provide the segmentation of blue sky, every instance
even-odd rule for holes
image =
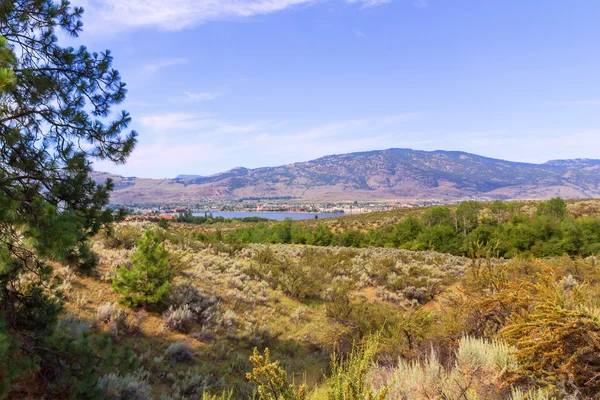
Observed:
[[[133,115],[133,126],[140,134],[138,147],[124,166],[98,162],[95,169],[131,176],[162,178],[184,173],[208,175],[238,166],[257,167],[303,161],[329,154],[398,147],[432,150],[459,150],[516,161],[539,162],[560,158],[600,158],[600,2],[593,0],[319,0],[71,0],[86,9],[83,33],[77,41],[94,50],[112,49],[116,66],[130,90],[123,107]]]

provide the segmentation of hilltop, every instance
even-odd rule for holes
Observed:
[[[580,159],[551,161],[541,164],[514,162],[490,158],[464,152],[448,151],[422,151],[396,148],[392,149],[327,156],[310,161],[280,166],[251,169],[240,167],[210,176],[180,175],[173,179],[152,179],[125,177],[98,172],[94,173],[95,180],[102,182],[109,176],[115,181],[116,189],[112,194],[111,201],[116,204],[133,203],[162,203],[193,202],[203,199],[235,199],[245,197],[264,197],[291,196],[304,200],[323,201],[384,200],[409,200],[432,199],[447,201],[474,197],[497,199],[544,199],[556,196],[567,198],[600,197],[600,160]]]

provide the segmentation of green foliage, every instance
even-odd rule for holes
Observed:
[[[600,392],[600,314],[596,308],[584,305],[589,296],[584,286],[575,282],[560,288],[552,272],[546,269],[536,283],[524,283],[519,287],[520,297],[530,296],[529,306],[518,312],[512,313],[508,325],[502,329],[501,334],[516,346],[516,358],[521,365],[521,372],[545,384],[552,385],[569,382],[575,385],[584,396],[592,396]]]
[[[230,391],[231,392],[223,392],[222,394],[218,395],[211,395],[207,393],[203,393],[201,400],[231,400],[233,395],[234,394]]]
[[[112,228],[106,233],[106,237],[104,241],[106,247],[110,249],[122,248],[125,249],[130,249],[134,248],[137,242],[142,237],[142,230],[134,224],[121,224]]]
[[[334,355],[332,359],[332,371],[331,376],[328,380],[329,389],[327,400],[382,400],[386,397],[389,387],[384,387],[377,392],[373,392],[367,382],[368,374],[371,369],[374,365],[374,361],[379,345],[377,336],[372,336],[359,345],[355,347],[349,355],[344,359],[340,360]]]
[[[0,398],[5,398],[8,394],[11,387],[11,382],[16,378],[20,377],[23,372],[34,369],[33,360],[29,359],[21,359],[16,356],[19,350],[17,342],[9,333],[6,329],[1,313],[0,316],[0,365],[2,365],[2,369],[0,369]]]
[[[0,161],[0,303],[3,320],[1,353],[3,358],[10,354],[10,370],[0,372],[2,392],[8,392],[19,377],[17,365],[23,366],[33,379],[40,376],[41,391],[57,390],[60,385],[71,385],[73,393],[93,394],[95,368],[90,361],[97,343],[69,339],[55,329],[61,308],[60,281],[55,278],[52,265],[59,263],[87,272],[94,268],[98,259],[90,250],[88,239],[116,218],[106,207],[113,184],[109,179],[104,185],[97,185],[90,176],[92,162],[99,159],[122,163],[133,150],[136,140],[136,132],[124,133],[131,120],[128,112],[116,113],[114,119],[108,120],[114,106],[124,101],[126,91],[118,72],[112,68],[111,52],[93,53],[84,48],[63,47],[58,43],[59,32],[76,37],[82,28],[81,16],[84,10],[71,7],[68,1],[38,0],[19,1],[3,1],[0,8]],[[48,373],[55,367],[57,373]]]
[[[394,229],[392,236],[394,245],[397,247],[403,246],[401,247],[411,248],[411,242],[415,241],[423,229],[421,221],[411,216],[410,216],[397,223]]]
[[[443,206],[435,206],[425,210],[421,216],[421,220],[425,226],[429,227],[437,225],[453,225],[452,212],[450,208]]]
[[[270,283],[273,288],[280,288],[284,293],[301,300],[309,298],[316,298],[320,296],[325,284],[329,281],[328,266],[325,260],[313,249],[307,248],[302,252],[302,256],[298,259],[294,259],[290,257],[286,257],[282,259],[276,259],[270,250],[266,249],[258,253],[255,257],[258,263],[252,272],[260,277]]]
[[[168,230],[169,226],[169,222],[166,219],[162,218],[160,218],[157,224],[159,228],[163,229]]]
[[[149,381],[149,372],[142,370],[133,373],[123,374],[112,373],[102,376],[98,382],[98,386],[104,398],[111,400],[131,399],[135,400],[139,400],[151,398],[151,391],[152,387]]]
[[[184,371],[168,373],[167,379],[172,382],[169,399],[175,400],[198,399],[208,399],[212,398],[217,399],[232,397],[224,391],[220,397],[207,395],[223,385],[223,378],[216,378],[210,374],[204,374],[196,367],[194,368],[189,368]]]
[[[155,304],[161,302],[169,293],[173,276],[173,272],[169,264],[169,253],[153,231],[146,231],[144,235],[138,243],[137,249],[132,258],[132,267],[121,266],[117,271],[117,274],[112,284],[113,289],[122,296],[121,301],[127,305],[134,306]]]
[[[13,69],[16,65],[16,58],[13,50],[5,37],[0,37],[0,93],[8,93],[15,89],[16,77]]]
[[[227,218],[220,216],[215,217],[210,213],[206,213],[205,216],[194,216],[190,210],[186,210],[185,212],[179,214],[176,220],[177,222],[201,225],[205,224],[210,225],[217,223],[245,222],[255,223],[260,222],[265,222],[270,221],[269,219],[255,216],[238,218]]]
[[[287,374],[283,368],[281,368],[278,361],[270,362],[270,352],[268,348],[264,350],[264,356],[260,354],[256,347],[250,359],[254,369],[246,374],[246,378],[257,385],[258,400],[305,400],[307,393],[306,387],[303,384],[298,387],[288,382]]]
[[[319,222],[312,224],[286,221],[269,225],[261,224],[240,228],[219,237],[212,235],[212,240],[217,241],[222,239],[231,243],[274,243],[307,244],[322,246],[367,247],[394,247],[415,250],[430,250],[458,255],[468,255],[473,243],[478,242],[484,245],[496,244],[497,256],[512,258],[522,254],[542,257],[557,256],[566,254],[587,256],[597,254],[600,250],[600,219],[588,217],[572,218],[567,215],[566,202],[558,197],[545,202],[539,202],[535,215],[523,214],[515,204],[495,201],[487,205],[474,201],[464,201],[454,208],[442,206],[426,208],[418,216],[410,215],[395,224],[372,228],[367,231],[353,227],[334,230],[331,225]]]
[[[185,257],[185,277],[172,288],[166,304],[174,306],[165,316],[177,333],[159,333],[170,341],[159,345],[157,353],[144,342],[152,339],[155,316],[143,326],[144,335],[118,337],[124,341],[141,340],[144,367],[153,374],[150,382],[166,379],[152,394],[171,388],[165,399],[196,398],[231,387],[235,398],[252,398],[252,383],[242,381],[247,349],[269,347],[280,356],[280,368],[287,370],[286,380],[275,374],[269,377],[285,389],[295,375],[316,386],[307,389],[309,398],[323,399],[331,389],[345,387],[328,379],[345,377],[346,397],[373,398],[388,386],[386,398],[430,399],[435,398],[458,399],[564,398],[564,394],[593,393],[593,378],[596,368],[595,330],[583,313],[571,313],[564,321],[546,316],[536,321],[544,291],[535,288],[544,272],[544,264],[528,257],[503,260],[495,258],[505,243],[494,236],[495,230],[522,223],[544,238],[551,237],[557,228],[572,223],[570,216],[559,222],[533,214],[514,214],[498,225],[485,209],[478,211],[478,227],[468,233],[470,247],[463,243],[472,259],[441,254],[371,247],[363,249],[287,245],[283,243],[243,246],[238,242],[194,246],[183,240],[182,225],[173,226],[171,232],[159,231],[174,258]],[[570,312],[582,310],[593,316],[600,280],[596,256],[585,259],[565,256],[548,261],[558,277],[553,284],[565,303],[552,304],[555,313],[559,305]],[[325,364],[333,350],[339,354],[334,361],[345,367],[354,352],[352,343],[360,343],[373,335],[378,335],[377,360],[356,373],[345,371],[336,375]],[[291,225],[292,241],[316,226],[309,223]],[[391,221],[376,240],[387,241],[400,221]],[[428,229],[415,213],[407,226],[417,226],[419,233]],[[521,317],[524,323],[517,339],[507,335]],[[527,355],[525,342],[540,344],[538,353]],[[189,345],[176,344],[163,354],[173,336]],[[106,259],[126,252],[104,248]],[[459,221],[459,229],[446,223],[460,237],[464,235]],[[355,229],[372,239],[375,233]],[[559,340],[551,336],[553,331],[564,336]],[[592,219],[585,221],[593,232],[594,224]],[[333,229],[329,231],[348,228],[336,224]],[[532,362],[549,363],[534,367]],[[191,340],[202,342],[198,347]]]
[[[562,199],[558,197],[550,199],[546,202],[542,202],[538,204],[537,211],[537,215],[546,216],[550,218],[556,222],[559,222],[563,220],[567,213],[567,203]]]
[[[385,329],[386,336],[382,338],[383,350],[390,354],[398,354],[406,358],[417,357],[420,344],[424,343],[426,339],[433,335],[433,330],[437,321],[435,315],[431,312],[422,308],[410,309],[400,314],[396,320]]]
[[[43,376],[51,376],[53,380],[49,382],[48,390],[54,398],[93,399],[103,399],[102,391],[98,386],[99,373],[103,372],[116,371],[123,373],[133,370],[137,364],[136,358],[128,346],[114,346],[107,335],[96,338],[90,334],[88,325],[83,322],[73,318],[66,318],[57,327],[40,345],[38,354],[37,367]]]
[[[463,230],[465,236],[466,235],[478,226],[479,213],[483,207],[481,203],[476,201],[471,200],[460,203],[455,210],[455,214],[458,228]]]
[[[509,211],[509,207],[506,203],[499,200],[494,200],[488,207],[489,211],[492,215],[497,224],[499,225],[505,222]]]

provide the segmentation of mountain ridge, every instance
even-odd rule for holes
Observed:
[[[192,203],[200,200],[235,199],[246,197],[265,197],[292,196],[303,200],[324,201],[381,200],[413,200],[432,199],[447,201],[469,198],[530,199],[539,199],[557,196],[569,198],[600,197],[600,160],[590,159],[551,160],[541,164],[507,161],[464,152],[438,150],[432,151],[393,148],[324,156],[313,160],[271,167],[248,168],[240,167],[207,176],[182,174],[172,179],[150,179],[120,176],[98,172],[93,173],[98,183],[112,176],[117,189],[112,193],[111,200],[115,204],[138,203]]]

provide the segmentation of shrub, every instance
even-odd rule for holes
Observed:
[[[374,360],[379,345],[377,337],[370,337],[360,345],[355,347],[347,358],[341,360],[334,354],[332,358],[332,372],[328,382],[330,388],[328,392],[328,400],[383,400],[389,391],[388,387],[383,387],[379,392],[374,392],[368,384],[367,379],[369,370],[374,366]]]
[[[107,324],[111,321],[113,316],[117,309],[116,305],[114,303],[108,302],[99,306],[97,312],[97,318],[98,322]]]
[[[230,328],[234,326],[235,326],[237,318],[239,317],[237,315],[234,311],[230,310],[226,310],[220,317],[218,323],[220,327],[225,328]]]
[[[319,277],[320,273],[309,266],[304,264],[303,260],[296,261],[288,258],[280,262],[272,268],[272,272],[278,286],[287,294],[298,299],[304,299],[313,297],[317,297],[321,294],[323,280]]]
[[[215,335],[214,334],[211,330],[204,328],[203,328],[199,331],[193,332],[188,335],[196,340],[203,342],[211,342],[215,339]]]
[[[105,240],[105,246],[110,249],[116,249],[120,248],[125,249],[131,249],[135,246],[137,242],[142,236],[142,230],[133,224],[122,224],[120,225],[116,225],[113,231],[107,233]]]
[[[158,227],[162,229],[167,230],[169,229],[169,223],[166,219],[162,218],[160,220],[159,218],[158,224],[157,222]]]
[[[129,316],[129,313],[122,309],[117,309],[114,313],[111,318],[111,323],[114,329],[117,333],[121,333],[126,332],[130,330],[130,326],[127,320]]]
[[[298,306],[290,316],[291,320],[295,322],[295,323],[299,323],[306,319],[306,315],[309,309],[305,306]]]
[[[47,380],[40,385],[46,385],[49,392],[48,398],[101,398],[100,389],[97,385],[100,373],[105,373],[117,368],[124,373],[131,371],[136,365],[136,358],[127,346],[117,347],[112,345],[111,340],[104,335],[98,338],[94,337],[73,320],[69,320],[50,333],[39,346],[40,350],[39,367],[40,372]]]
[[[172,400],[202,399],[204,394],[221,388],[224,384],[223,378],[216,378],[210,374],[202,374],[198,368],[190,368],[186,370],[168,374],[167,377],[172,383],[171,388],[171,396]]]
[[[111,400],[146,400],[151,398],[151,385],[148,380],[150,374],[146,371],[136,372],[136,373],[121,375],[112,373],[102,376],[98,382],[98,386],[103,394],[103,398]]]
[[[555,397],[549,397],[549,396],[546,390],[542,389],[533,390],[528,392],[524,392],[524,391],[518,388],[514,388],[510,395],[510,400],[555,400]]]
[[[208,296],[199,291],[197,288],[186,282],[174,286],[169,296],[168,302],[175,308],[182,308],[185,306],[193,313],[196,321],[204,326],[215,323],[219,301],[215,296]]]
[[[187,343],[183,342],[174,342],[168,346],[164,354],[164,358],[173,364],[189,362],[193,360],[195,355],[193,351]]]
[[[197,397],[198,400],[231,400],[233,397],[233,392],[231,391],[224,391],[219,395],[212,395],[208,393],[202,393],[202,397]],[[181,399],[170,395],[161,395],[160,400],[179,400]]]
[[[389,385],[389,393],[391,399],[402,398],[420,400],[436,398],[450,399],[481,398],[501,400],[508,397],[501,379],[506,372],[515,372],[517,365],[512,353],[514,349],[502,342],[464,337],[455,353],[456,362],[447,369],[442,365],[434,351],[423,361],[407,361],[400,358],[398,366],[390,372],[380,368],[374,370],[371,374],[371,380],[377,384]]]
[[[281,332],[273,332],[269,326],[265,323],[258,323],[248,322],[245,330],[243,334],[245,339],[250,346],[257,346],[264,347],[269,345],[275,341],[281,334]]]
[[[189,332],[194,320],[194,313],[190,309],[187,304],[183,306],[175,309],[172,305],[164,314],[165,326],[167,329],[177,331],[184,333]]]
[[[260,265],[271,264],[275,262],[276,260],[275,254],[271,248],[272,247],[266,247],[264,248],[258,249],[252,258],[255,261]]]
[[[495,340],[489,341],[482,339],[478,339],[466,336],[460,340],[460,344],[456,352],[456,368],[461,370],[484,371],[490,377],[498,378],[502,374],[508,371],[514,371],[517,367],[517,363],[514,354],[515,349],[508,346],[505,342]]]
[[[262,250],[260,258],[272,258],[273,260],[268,264],[258,262],[250,271],[251,274],[260,278],[267,282],[275,289],[279,288],[286,294],[301,300],[311,298],[317,298],[321,296],[325,284],[331,280],[329,270],[334,268],[335,264],[332,260],[325,257],[329,253],[323,253],[312,248],[305,248],[299,258],[286,256],[281,259],[276,259],[273,255],[265,256],[262,252],[271,252],[270,247],[265,250]]]
[[[600,392],[600,313],[596,308],[584,306],[584,300],[590,297],[585,286],[577,284],[566,293],[561,289],[551,271],[538,275],[538,283],[522,282],[515,296],[534,296],[530,306],[511,316],[510,323],[502,329],[501,334],[517,348],[516,356],[521,366],[520,373],[533,378],[540,383],[550,385],[563,382],[575,384],[575,391],[579,391],[585,396],[592,396]]]
[[[257,385],[257,389],[259,400],[305,400],[307,393],[306,385],[302,385],[298,387],[288,382],[286,371],[280,366],[278,361],[270,362],[270,353],[269,348],[265,349],[264,356],[259,354],[258,350],[255,348],[250,360],[254,369],[246,374],[246,378]]]

